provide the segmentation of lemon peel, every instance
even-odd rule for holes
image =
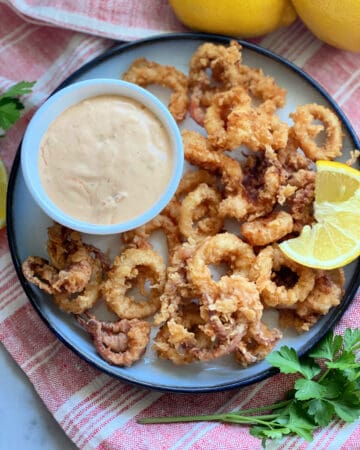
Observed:
[[[293,5],[298,15],[306,25],[318,38],[331,45],[343,49],[358,52],[360,52],[360,0],[293,0]]]
[[[296,14],[290,0],[223,0],[220,2],[217,0],[170,0],[169,2],[179,20],[190,28],[200,31],[234,36],[247,38],[264,35],[281,27],[289,25],[296,19]]]

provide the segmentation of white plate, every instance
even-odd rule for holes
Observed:
[[[129,368],[122,368],[111,366],[97,355],[89,337],[79,326],[72,316],[61,312],[45,294],[25,280],[21,272],[21,263],[30,255],[46,256],[47,227],[52,223],[33,201],[26,188],[19,164],[19,151],[10,176],[8,196],[8,231],[10,247],[14,263],[21,282],[31,302],[45,322],[62,341],[83,358],[105,372],[119,378],[148,388],[181,392],[207,392],[240,387],[260,380],[276,372],[264,361],[242,370],[229,356],[224,358],[207,363],[196,363],[186,366],[175,366],[169,362],[156,358],[150,345],[143,359]],[[145,57],[163,64],[174,65],[187,74],[189,58],[198,46],[207,40],[226,44],[229,39],[221,37],[191,34],[171,35],[120,45],[81,68],[63,83],[62,87],[77,81],[94,78],[118,78],[135,58]],[[249,65],[262,68],[266,74],[274,76],[279,85],[286,88],[288,93],[286,105],[279,113],[281,120],[288,121],[288,116],[298,105],[314,102],[328,106],[336,110],[342,121],[345,134],[344,139],[344,149],[348,150],[360,147],[360,143],[345,116],[325,91],[296,66],[264,49],[244,42],[243,55],[244,62]],[[293,347],[302,355],[317,342],[339,319],[353,298],[360,278],[356,262],[346,268],[346,293],[341,304],[318,322],[309,332],[299,335],[287,330],[277,347],[285,344]],[[119,244],[118,236],[92,238],[86,237],[104,249],[113,248],[116,254]],[[151,91],[167,104],[168,94],[165,89],[155,88]],[[182,127],[196,129],[196,125],[188,118]]]

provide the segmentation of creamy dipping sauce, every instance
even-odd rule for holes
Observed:
[[[141,104],[129,98],[117,95],[103,95],[87,99],[65,110],[48,128],[41,142],[39,157],[39,168],[40,178],[44,188],[52,201],[67,214],[79,220],[95,224],[111,224],[120,223],[139,216],[153,205],[165,190],[170,180],[173,167],[173,158],[169,136],[164,127],[154,114]]]

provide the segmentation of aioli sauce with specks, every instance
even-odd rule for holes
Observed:
[[[173,158],[169,136],[163,126],[154,114],[141,104],[129,98],[117,95],[101,95],[83,101],[65,110],[48,128],[42,140],[39,155],[39,168],[40,178],[44,188],[52,201],[67,214],[79,220],[95,224],[112,224],[119,223],[135,218],[150,208],[159,198],[169,183],[173,167]]]

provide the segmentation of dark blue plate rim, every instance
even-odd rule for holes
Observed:
[[[30,302],[43,321],[59,340],[81,358],[99,370],[122,381],[147,389],[176,393],[214,393],[244,387],[265,379],[278,373],[277,369],[269,368],[238,382],[225,383],[210,387],[171,387],[142,382],[114,373],[85,356],[62,336],[43,315],[41,310],[33,299],[33,290],[23,275],[17,245],[14,223],[14,194],[16,183],[20,168],[20,161],[21,143],[16,154],[9,178],[7,197],[7,229],[10,252],[17,275],[24,290]],[[119,43],[110,49],[79,68],[62,83],[58,87],[51,95],[66,86],[72,83],[75,79],[100,63],[114,56],[141,46],[151,45],[161,41],[174,41],[189,40],[206,41],[225,44],[229,43],[233,38],[219,35],[196,33],[171,33],[143,39],[131,42]],[[339,116],[354,143],[354,148],[360,148],[360,140],[357,136],[350,122],[344,113],[324,88],[308,74],[289,60],[266,49],[256,44],[245,41],[237,40],[243,47],[281,63],[302,77],[318,91],[329,103]],[[360,281],[360,259],[358,259],[354,274],[345,293],[341,304],[330,312],[325,323],[313,339],[302,347],[298,353],[300,357],[305,354],[339,321],[356,294]]]

